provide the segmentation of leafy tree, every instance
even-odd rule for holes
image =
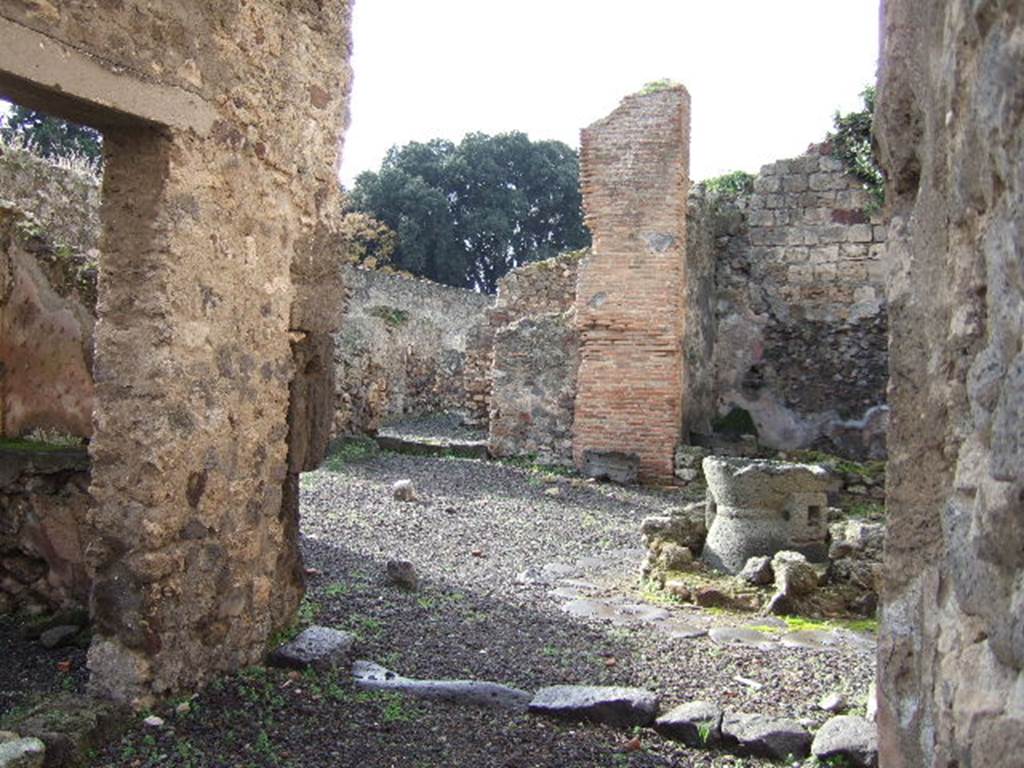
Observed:
[[[52,159],[73,159],[82,158],[92,163],[99,163],[102,155],[102,135],[94,129],[65,121],[18,105],[12,105],[7,115],[0,115],[0,138],[8,142],[21,139],[40,156]]]
[[[589,236],[582,223],[578,159],[575,152],[565,144],[552,141],[531,142],[524,133],[514,132],[492,136],[479,133],[469,134],[458,144],[438,139],[425,143],[415,142],[389,149],[379,172],[365,172],[357,178],[349,203],[351,210],[369,213],[397,233],[399,242],[391,262],[395,266],[446,284],[494,292],[498,279],[515,266],[589,245]]]
[[[872,197],[875,206],[880,206],[884,201],[884,176],[875,156],[872,138],[872,122],[875,105],[876,95],[874,86],[867,86],[861,93],[864,106],[862,110],[842,115],[837,111],[834,115],[833,121],[835,132],[829,134],[828,138],[833,148],[833,155],[843,161],[849,173],[861,181]]]
[[[397,245],[397,235],[383,223],[364,213],[352,212],[344,215],[341,220],[338,234],[340,239],[342,253],[349,263],[358,264],[371,268],[388,265]]]

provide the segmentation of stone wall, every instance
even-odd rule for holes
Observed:
[[[572,460],[572,430],[576,392],[576,379],[579,362],[579,336],[576,328],[574,307],[578,266],[583,253],[570,253],[515,269],[499,281],[495,307],[488,312],[488,320],[494,330],[493,363],[490,373],[489,451],[496,456],[532,455],[547,463],[569,464]]]
[[[750,413],[762,444],[781,449],[813,447],[861,458],[884,456],[887,367],[887,315],[884,288],[884,229],[879,214],[866,213],[871,199],[859,181],[846,173],[827,145],[816,145],[801,157],[765,165],[753,182],[753,191],[732,201],[702,200],[695,218],[708,220],[716,235],[714,382],[717,416],[739,407]]]
[[[90,548],[94,634],[88,658],[94,690],[139,705],[199,685],[217,673],[259,661],[269,637],[292,619],[303,590],[296,535],[298,472],[316,465],[327,438],[317,415],[332,392],[329,333],[336,328],[341,300],[336,271],[322,245],[338,206],[336,170],[349,93],[349,2],[179,3],[122,2],[77,4],[15,0],[0,7],[0,94],[27,106],[97,127],[104,132],[103,199],[90,491],[97,536]]]
[[[593,237],[592,253],[580,264],[576,303],[581,350],[574,428],[574,462],[582,468],[587,452],[617,452],[637,455],[641,479],[671,479],[683,416],[684,299],[686,290],[686,219],[689,155],[689,94],[680,86],[652,93],[628,96],[611,115],[581,131],[581,163],[585,219]]]
[[[995,2],[885,0],[882,19],[882,60],[876,129],[887,175],[889,294],[891,331],[888,514],[882,618],[879,646],[879,740],[881,764],[893,768],[1018,766],[1024,753],[1024,357],[1024,134],[1024,4]]]
[[[460,411],[471,416],[485,416],[487,389],[479,380],[487,378],[483,360],[489,361],[491,342],[485,312],[492,306],[492,297],[423,280],[346,266],[343,271],[347,297],[341,329],[335,336],[334,363],[336,367],[337,392],[334,430],[339,434],[375,431],[389,418],[405,415],[420,415],[445,410]],[[481,360],[467,362],[467,355],[477,355]]]
[[[18,437],[40,428],[83,437],[91,436],[94,389],[92,373],[95,284],[95,271],[79,253],[54,246],[49,239],[35,233],[41,229],[35,220],[14,209],[0,207],[0,437]]]
[[[12,445],[0,443],[0,614],[19,609],[85,607],[88,603],[91,578],[85,555],[86,545],[90,539],[88,517],[89,460],[85,449],[58,449],[37,445]]]

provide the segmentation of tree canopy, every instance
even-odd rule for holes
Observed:
[[[378,172],[365,172],[358,177],[349,197],[349,209],[372,215],[396,233],[399,241],[391,260],[391,265],[449,285],[494,292],[497,280],[513,267],[588,245],[590,238],[582,222],[578,156],[569,146],[557,141],[531,141],[524,133],[515,132],[491,136],[480,133],[468,134],[458,145],[440,138],[424,143],[416,142],[390,148]]]
[[[102,135],[94,129],[62,120],[19,105],[12,105],[6,116],[0,113],[0,138],[8,142],[16,140],[24,141],[36,154],[49,159],[84,159],[91,163],[99,163],[102,153]]]

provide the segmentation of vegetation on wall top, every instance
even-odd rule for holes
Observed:
[[[833,155],[842,161],[850,174],[862,182],[871,196],[874,208],[879,208],[884,202],[884,176],[875,156],[872,138],[872,122],[876,98],[875,87],[869,85],[861,93],[864,105],[862,110],[843,115],[836,111],[833,120],[835,131],[828,135],[828,140],[832,147]]]

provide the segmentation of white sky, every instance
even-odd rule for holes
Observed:
[[[559,139],[577,148],[580,128],[608,114],[623,96],[654,80],[667,78],[686,84],[692,99],[691,178],[698,180],[739,169],[755,172],[761,165],[798,154],[825,135],[835,110],[849,111],[860,107],[859,92],[876,77],[878,0],[629,0],[623,3],[587,0],[355,0],[352,117],[343,153],[342,178],[346,186],[363,170],[376,170],[390,145],[441,137],[457,141],[467,132],[496,133],[521,129],[533,139]]]

